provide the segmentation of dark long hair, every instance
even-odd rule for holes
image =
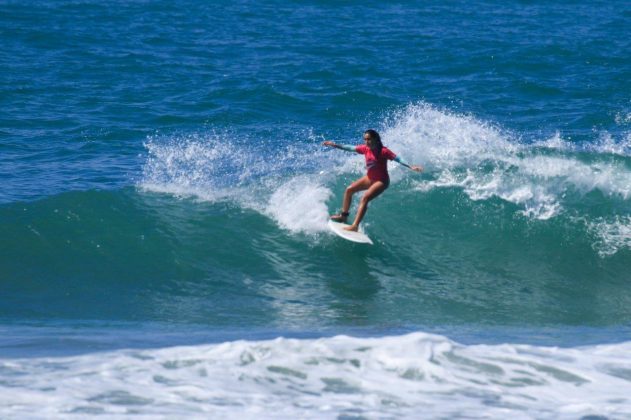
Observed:
[[[377,144],[376,149],[376,156],[379,156],[382,150],[383,146],[380,135],[376,130],[372,129],[368,129],[363,133],[369,135],[374,142],[375,140]]]

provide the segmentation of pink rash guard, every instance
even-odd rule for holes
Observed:
[[[393,160],[397,157],[392,151],[385,147],[383,147],[378,157],[376,157],[371,149],[365,145],[359,145],[355,147],[355,152],[365,155],[368,178],[372,181],[383,181],[386,185],[389,184],[389,175],[387,169],[387,160]]]

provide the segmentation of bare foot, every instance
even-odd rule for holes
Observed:
[[[343,223],[345,223],[347,220],[347,216],[339,215],[341,214],[338,214],[330,216],[330,219],[336,222]]]
[[[356,232],[358,231],[358,227],[353,225],[345,227],[342,229],[349,231]]]

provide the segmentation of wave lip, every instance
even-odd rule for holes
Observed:
[[[508,344],[496,345],[461,345],[443,336],[420,333],[378,338],[357,338],[345,336],[316,339],[285,339],[227,342],[219,344],[136,351],[127,350],[73,357],[5,360],[0,363],[5,379],[0,386],[0,413],[5,416],[83,413],[118,415],[132,412],[145,415],[198,415],[206,413],[252,417],[301,417],[343,415],[368,416],[410,416],[437,417],[482,416],[496,418],[505,416],[571,418],[587,415],[631,416],[631,402],[627,391],[631,377],[631,367],[626,356],[631,350],[631,342],[576,348],[563,348]]]

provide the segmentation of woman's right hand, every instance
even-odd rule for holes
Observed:
[[[325,146],[334,147],[335,145],[335,143],[331,141],[324,141],[322,144]]]

